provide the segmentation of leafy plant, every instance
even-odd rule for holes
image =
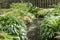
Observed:
[[[26,27],[24,23],[21,19],[16,18],[16,17],[9,14],[4,14],[6,15],[0,15],[0,31],[2,31],[8,33],[10,35],[17,36],[21,39],[19,40],[25,40],[26,32]]]
[[[30,3],[12,3],[11,8],[14,9],[19,9],[25,11],[32,13],[32,14],[37,13],[37,12],[39,9],[39,8],[34,6]]]
[[[31,22],[35,19],[36,19],[36,16],[35,16],[38,10],[38,8],[33,6],[31,5],[33,4],[25,3],[13,3],[12,2],[11,7],[8,12],[4,12],[4,13],[11,14],[14,16],[16,16],[18,18],[22,18],[24,20],[23,18],[26,16],[31,20],[27,20]]]
[[[19,40],[19,37],[18,36],[14,36],[10,35],[7,33],[0,31],[0,40],[15,40],[13,39],[18,40]]]
[[[60,16],[52,16],[48,17],[49,16],[45,17],[43,21],[41,22],[40,27],[40,35],[42,39],[42,40],[44,39],[47,40],[45,39],[49,38],[55,37],[56,32],[58,32],[60,23],[59,24],[60,18]]]

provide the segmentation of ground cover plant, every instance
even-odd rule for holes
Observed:
[[[34,7],[32,4],[26,3],[12,3],[10,10],[12,10],[6,13],[11,13],[15,16],[22,18],[22,17],[26,18],[24,17],[28,17],[28,19],[30,22],[35,19],[37,18],[35,16],[36,14],[39,9],[38,7]]]
[[[45,40],[49,38],[55,38],[59,39],[60,27],[60,8],[59,10],[60,6],[59,8],[60,4],[59,6],[60,3],[56,3],[58,4],[53,6],[54,8],[54,10],[46,12],[48,13],[44,15],[44,18],[40,24],[40,35],[42,39],[43,40]],[[52,40],[57,40],[55,39],[49,39]]]
[[[30,4],[26,3],[13,3],[11,6],[11,8],[7,10],[7,8],[5,11],[1,11],[3,12],[0,16],[0,29],[1,33],[0,33],[2,37],[2,39],[7,40],[27,40],[26,37],[27,32],[25,23],[24,24],[24,20],[28,20],[26,22],[29,21],[27,22],[32,22],[30,21],[36,18],[35,16],[36,14],[34,13],[37,13],[38,8],[34,7]],[[6,36],[4,35],[3,37],[3,34],[6,34]],[[24,18],[24,19],[23,20],[23,18]],[[7,37],[8,37],[8,38],[7,39]]]
[[[50,10],[48,11],[45,10],[45,12],[42,11],[42,12],[40,12],[38,11],[39,16],[40,15],[40,18],[41,16],[45,16],[43,17],[43,20],[40,20],[41,21],[40,23],[39,26],[37,26],[38,27],[38,29],[40,28],[40,30],[37,31],[37,32],[40,31],[40,40],[59,40],[60,39],[60,5],[59,5],[60,3],[57,3],[57,5],[53,5],[54,8],[53,8],[53,10],[50,11]],[[32,30],[34,30],[34,29],[31,30],[33,32]],[[35,32],[34,33],[36,35]],[[33,40],[35,40],[34,38]],[[40,10],[41,11],[41,10]],[[35,29],[36,30],[36,29]],[[33,33],[32,33],[33,34]]]
[[[1,35],[1,32],[3,33],[8,33],[6,34],[7,35],[7,37],[9,37],[10,34],[10,38],[7,38],[6,40],[13,40],[14,38],[12,36],[16,36],[17,38],[16,40],[18,39],[18,40],[25,40],[25,37],[22,37],[26,35],[26,27],[24,23],[21,19],[19,19],[17,20],[17,18],[15,16],[13,16],[11,14],[4,14],[4,15],[0,15],[0,31],[2,31],[0,32]],[[4,40],[6,39],[4,38]],[[3,34],[3,35],[5,35]],[[18,37],[20,37],[18,38]],[[3,36],[4,37],[4,36]],[[12,38],[11,37],[12,37]],[[10,38],[11,38],[11,39]]]
[[[50,10],[46,9],[48,10],[44,9],[41,9],[32,5],[31,3],[12,3],[9,9],[8,10],[6,9],[5,11],[1,11],[4,13],[0,15],[0,36],[1,38],[0,39],[9,40],[51,40],[55,39],[53,40],[57,40],[54,38],[60,39],[60,3],[57,3],[57,5],[53,5],[54,8],[50,9],[52,10],[48,9]],[[34,25],[31,26],[30,24],[31,27],[28,27],[28,26],[24,24],[29,23],[34,24]],[[35,19],[36,21],[35,25],[34,23],[33,23]],[[37,21],[38,19],[39,21],[40,22]],[[25,22],[26,22],[27,23],[25,23]],[[39,24],[36,24],[37,23]],[[27,31],[27,29],[28,29],[28,30]],[[5,34],[5,35],[4,36],[4,34]],[[53,38],[53,39],[52,39],[52,38]]]

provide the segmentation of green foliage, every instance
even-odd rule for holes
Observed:
[[[19,37],[18,36],[14,36],[10,35],[7,33],[0,31],[0,40],[15,40],[13,39],[17,40],[18,39],[19,40]]]
[[[14,9],[19,9],[25,11],[29,11],[29,10],[31,6],[32,5],[30,5],[27,3],[12,3],[11,7],[14,11]]]
[[[11,8],[8,10],[8,12],[7,11],[3,13],[7,13],[3,15],[0,15],[0,30],[3,31],[4,33],[8,33],[6,35],[8,37],[9,36],[9,39],[8,40],[13,40],[12,37],[15,38],[14,36],[16,36],[16,37],[20,37],[20,40],[25,40],[26,37],[26,27],[23,20],[24,17],[27,17],[30,18],[30,21],[33,20],[36,18],[36,14],[44,16],[43,20],[41,22],[39,26],[40,29],[39,31],[40,31],[40,35],[42,40],[46,40],[47,38],[52,38],[52,37],[59,38],[60,35],[60,3],[58,3],[57,5],[53,5],[54,6],[53,10],[50,11],[50,10],[43,10],[41,11],[40,8],[37,7],[34,7],[32,4],[29,3],[12,3]],[[58,34],[55,36],[55,34]],[[13,36],[11,37],[11,36]],[[5,36],[5,35],[4,36]],[[6,38],[6,37],[5,37]]]
[[[38,10],[37,14],[40,15],[44,16],[48,14],[48,12],[52,12],[54,9],[53,8],[49,9],[43,9],[43,8],[40,10]]]
[[[52,6],[56,9],[55,10],[56,14],[59,16],[60,16],[60,2],[55,5]],[[60,39],[60,25],[59,23],[58,28],[57,30],[59,31],[55,32],[56,33],[56,37],[54,38]]]
[[[45,27],[41,26],[40,29],[40,34],[41,40],[46,40],[48,38],[52,38],[55,34],[54,35],[54,31],[51,27],[43,26]]]
[[[52,17],[47,17],[43,20],[46,25],[50,27],[55,28],[59,25],[60,17],[60,16],[50,16]]]
[[[50,9],[52,10],[47,9],[43,9],[39,11],[38,12],[39,15],[46,16],[60,16],[60,3],[58,3],[51,6],[54,7]]]
[[[38,7],[34,7],[31,3],[12,3],[11,8],[14,9],[19,9],[25,11],[32,13],[38,13],[36,12],[40,9]]]
[[[45,17],[43,21],[41,22],[40,27],[40,34],[43,40],[44,39],[55,37],[56,32],[60,31],[59,30],[60,20],[60,16],[52,16],[48,17],[49,16]]]
[[[50,11],[49,10],[46,14],[42,14],[44,15],[44,18],[40,24],[40,33],[42,40],[46,39],[45,40],[48,38],[53,38],[54,37],[59,39],[60,37],[60,3],[56,4],[58,5],[54,5],[54,10]],[[55,34],[56,34],[56,35],[55,36]]]
[[[20,38],[20,40],[25,40],[26,37],[26,28],[25,28],[26,27],[23,20],[25,16],[28,17],[27,21],[30,18],[30,21],[34,20],[37,17],[35,16],[38,10],[39,10],[39,8],[33,6],[32,4],[29,4],[29,3],[13,3],[11,4],[11,8],[7,10],[6,10],[3,12],[4,14],[0,15],[0,31],[3,31],[4,33],[7,33],[7,35],[6,35],[7,37],[9,36],[9,39],[6,38],[6,40],[12,40],[12,38],[10,36],[14,37],[13,36],[15,36]],[[9,35],[7,36],[7,35]],[[5,36],[5,35],[4,36]]]
[[[0,30],[9,34],[10,35],[16,36],[20,37],[20,40],[25,40],[26,32],[26,27],[24,23],[21,19],[16,18],[16,17],[9,14],[4,14],[6,15],[0,15]],[[10,39],[9,38],[9,40],[10,40]]]
[[[20,18],[24,18],[24,16],[26,16],[30,18],[30,21],[34,21],[32,20],[36,19],[36,14],[39,9],[39,8],[32,6],[32,4],[26,3],[12,3],[11,6],[10,10],[7,12],[4,13],[11,14],[12,14],[12,15],[17,17]]]
[[[59,21],[59,17],[51,16],[53,17],[47,17],[41,22],[40,27],[40,35],[42,38],[42,40],[44,39],[51,38],[55,36],[55,32],[56,32],[58,27],[57,27],[59,23],[60,19]]]

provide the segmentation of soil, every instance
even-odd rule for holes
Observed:
[[[43,18],[43,16],[40,16],[31,23],[27,23],[27,27],[30,29],[32,27],[36,27],[28,31],[27,35],[28,39],[29,40],[41,40],[40,35],[39,37],[40,31],[40,29],[36,26],[40,24],[40,22]]]

